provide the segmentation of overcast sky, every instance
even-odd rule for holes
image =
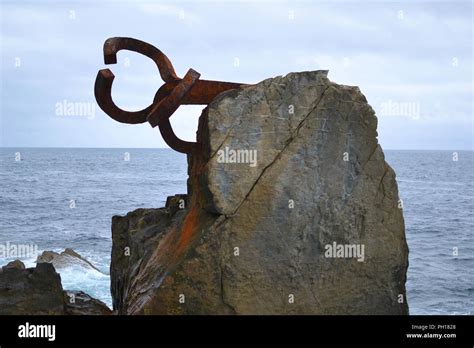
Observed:
[[[2,1],[1,11],[1,147],[166,147],[158,131],[147,124],[139,125],[120,124],[106,116],[95,103],[93,88],[97,71],[103,68],[102,44],[106,38],[116,36],[129,36],[149,42],[162,50],[171,60],[178,75],[182,77],[191,66],[201,73],[201,78],[256,83],[264,79],[296,71],[328,69],[330,79],[336,83],[359,86],[376,112],[379,120],[379,141],[385,149],[473,149],[473,53],[472,1],[382,1],[302,1],[298,2],[238,1],[229,2],[199,1],[172,2],[126,1],[41,1]],[[113,97],[117,105],[128,110],[137,110],[149,106],[156,91],[163,83],[153,62],[137,53],[121,51],[117,65],[108,66],[114,73]],[[182,107],[171,119],[177,134],[187,140],[194,140],[201,106]],[[85,111],[69,110],[62,107],[85,106]]]

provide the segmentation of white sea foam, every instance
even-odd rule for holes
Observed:
[[[110,291],[110,276],[105,272],[101,272],[89,267],[84,267],[84,263],[70,264],[55,270],[61,275],[61,282],[64,290],[73,290],[82,291],[93,297],[102,301],[112,309],[112,301]],[[36,267],[36,257],[31,257],[27,258],[19,258],[24,263],[26,268],[32,268]],[[2,258],[1,261],[0,267],[17,258]],[[56,249],[52,251],[59,252],[64,250]],[[41,254],[43,250],[38,252]],[[97,267],[101,270],[103,268]]]

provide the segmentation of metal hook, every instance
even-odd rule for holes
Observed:
[[[177,151],[190,154],[197,143],[180,140],[175,134],[170,124],[169,119],[179,106],[185,104],[209,104],[220,92],[241,87],[244,84],[227,82],[199,80],[200,74],[191,68],[182,80],[177,76],[171,63],[167,56],[157,48],[145,42],[133,38],[115,37],[106,40],[103,47],[105,64],[113,64],[117,63],[116,53],[121,50],[130,50],[145,55],[154,61],[165,84],[158,89],[152,104],[142,110],[133,112],[122,110],[113,102],[111,94],[113,80],[115,76],[109,69],[103,69],[98,72],[95,83],[94,92],[98,104],[105,113],[115,120],[122,123],[137,124],[148,121],[152,127],[158,126],[165,141],[169,146]]]

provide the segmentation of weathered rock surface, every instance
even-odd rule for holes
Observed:
[[[2,269],[25,269],[25,266],[23,262],[19,260],[15,260],[8,263],[8,264],[2,267]]]
[[[107,307],[107,305],[101,301],[96,299],[81,291],[64,291],[65,311],[65,315],[109,315],[113,312]]]
[[[93,269],[97,271],[103,273],[98,269],[97,269],[92,263],[70,248],[66,248],[63,252],[59,253],[52,251],[45,251],[37,257],[37,263],[52,263],[56,269],[60,270],[60,269],[72,266],[78,266],[83,267],[86,269]]]
[[[0,315],[59,315],[64,313],[64,308],[63,291],[60,277],[51,264],[44,263],[42,264],[37,264],[36,268],[29,268],[25,269],[24,265],[19,267],[12,267],[4,266],[0,272]]]
[[[82,292],[68,291],[63,291],[60,275],[56,272],[52,263],[43,262],[37,263],[36,268],[25,268],[25,266],[20,260],[15,260],[0,269],[0,315],[79,315],[83,314],[94,315],[100,315],[111,314],[111,310],[103,303]]]
[[[159,209],[139,209],[122,217],[114,217],[112,223],[113,244],[111,274],[114,309],[123,314],[408,314],[405,287],[408,255],[402,211],[398,206],[398,191],[394,172],[386,162],[377,140],[377,118],[358,88],[336,84],[328,80],[326,71],[297,73],[266,80],[256,85],[222,93],[204,110],[199,122],[197,151],[189,156],[188,198],[184,209],[180,209],[179,196],[168,200],[167,207]],[[329,257],[327,249],[335,244],[345,246],[357,246],[364,251],[361,256]]]

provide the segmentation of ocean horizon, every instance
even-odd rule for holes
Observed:
[[[131,150],[129,149],[138,150],[142,149],[147,150],[151,149],[156,150],[170,150],[170,147],[83,147],[73,146],[69,147],[43,146],[0,146],[0,149],[108,149],[113,150],[118,149]],[[470,149],[458,149],[454,148],[444,149],[415,149],[409,148],[405,149],[395,148],[386,148],[382,147],[383,151],[444,151],[463,151],[470,152],[474,151],[474,147]]]
[[[111,247],[111,220],[113,215],[122,215],[139,208],[158,208],[164,206],[167,196],[186,192],[187,168],[186,156],[165,148],[58,148],[0,147],[0,178],[2,183],[0,198],[0,244],[35,244],[39,253],[45,250],[60,251],[71,248],[93,263],[100,271],[71,266],[58,271],[61,275],[63,286],[65,290],[81,290],[101,300],[111,307],[110,282],[109,272]],[[409,253],[407,296],[411,314],[472,314],[474,310],[474,258],[474,222],[474,152],[470,150],[407,150],[384,150],[387,161],[395,171],[403,206]],[[29,268],[35,265],[36,255],[21,258]],[[4,265],[17,257],[2,257],[0,265]]]

